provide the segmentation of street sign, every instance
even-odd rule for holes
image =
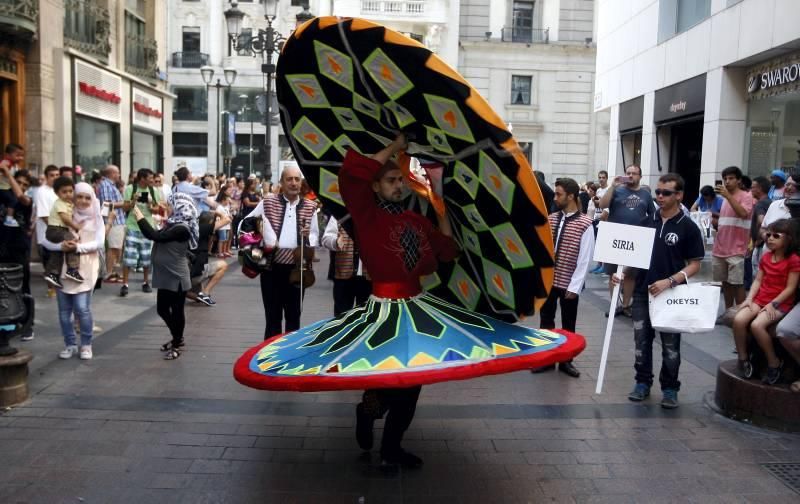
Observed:
[[[625,266],[645,269],[649,269],[655,234],[655,229],[651,228],[605,222],[600,222],[594,252],[594,260],[604,263],[617,265],[615,276],[621,276]],[[620,284],[616,284],[612,293],[608,319],[603,346],[596,390],[597,395],[601,393],[607,361],[620,287]]]
[[[645,269],[649,268],[655,232],[655,228],[650,228],[612,223],[603,221],[599,223],[594,255],[594,260],[598,262],[627,266]]]

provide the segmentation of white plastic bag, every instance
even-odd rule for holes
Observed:
[[[720,287],[701,283],[679,285],[666,290],[655,297],[649,296],[649,311],[651,324],[654,329],[659,331],[677,333],[694,333],[707,332],[714,329],[719,305]]]

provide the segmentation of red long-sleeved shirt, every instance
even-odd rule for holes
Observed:
[[[437,270],[438,261],[451,261],[459,254],[457,242],[436,229],[428,219],[421,215],[410,211],[404,211],[399,214],[392,214],[380,207],[372,187],[375,175],[381,168],[382,164],[349,149],[339,173],[339,186],[340,192],[353,221],[361,257],[373,281],[373,292],[377,297],[396,298],[411,297],[421,292],[420,276],[431,274]],[[401,243],[400,237],[407,228],[416,233],[419,244],[419,259],[412,270],[408,271],[403,260],[405,250]]]

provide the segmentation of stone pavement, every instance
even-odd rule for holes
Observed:
[[[116,288],[104,288],[94,297],[94,312],[103,330],[94,343],[94,361],[59,361],[60,334],[55,323],[55,302],[40,296],[36,339],[29,345],[36,355],[30,381],[33,397],[26,404],[0,415],[0,503],[174,503],[325,502],[367,503],[488,502],[742,502],[763,503],[800,502],[800,497],[760,467],[761,463],[800,462],[800,438],[740,425],[715,415],[702,401],[713,388],[717,361],[731,358],[731,337],[727,329],[684,338],[681,407],[673,412],[660,409],[658,390],[644,405],[627,402],[633,376],[632,328],[628,319],[617,320],[603,395],[593,394],[608,306],[601,277],[592,276],[581,299],[578,330],[588,338],[588,348],[575,362],[584,375],[577,381],[559,373],[531,374],[527,372],[426,386],[405,446],[426,459],[423,469],[387,476],[360,458],[353,435],[354,407],[360,396],[358,392],[312,393],[261,392],[240,386],[232,378],[232,363],[245,349],[261,340],[263,317],[258,283],[233,270],[218,288],[216,308],[188,304],[187,351],[175,362],[162,361],[158,348],[169,336],[154,310],[154,296],[139,292],[134,281],[130,298],[119,300]],[[318,284],[307,293],[304,323],[327,316],[331,309],[331,285],[324,278],[326,263],[316,264]]]

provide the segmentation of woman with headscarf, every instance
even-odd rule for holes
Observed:
[[[98,278],[101,263],[99,253],[105,243],[105,229],[99,201],[92,186],[84,181],[75,185],[73,221],[81,227],[78,240],[70,240],[55,244],[48,242],[42,244],[45,248],[67,252],[78,252],[80,256],[79,273],[86,281],[81,283],[73,282],[65,284],[63,288],[56,291],[59,314],[59,321],[66,348],[59,353],[60,359],[68,359],[77,354],[84,360],[92,359],[93,317],[91,310],[91,298],[94,286]],[[75,325],[73,319],[73,314],[78,321],[81,341],[80,350],[76,343]]]
[[[168,199],[172,212],[162,230],[156,230],[149,224],[140,210],[134,206],[133,212],[143,234],[146,238],[154,242],[152,254],[153,287],[157,289],[157,312],[169,329],[172,339],[161,347],[165,360],[173,360],[178,358],[184,345],[184,335],[185,321],[184,308],[186,293],[191,287],[189,249],[197,249],[199,234],[197,210],[191,196],[183,193],[173,192]]]

